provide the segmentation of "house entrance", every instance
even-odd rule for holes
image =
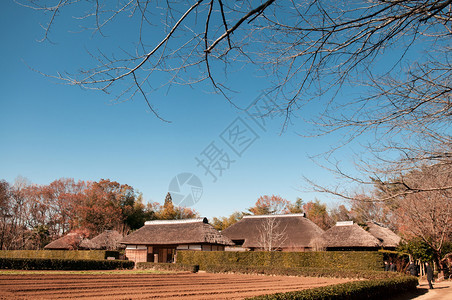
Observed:
[[[153,262],[158,263],[156,262],[165,263],[170,263],[174,262],[175,253],[176,251],[176,247],[170,247],[166,246],[164,247],[148,246],[147,251],[147,262]]]

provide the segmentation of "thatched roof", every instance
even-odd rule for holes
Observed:
[[[123,244],[148,245],[169,245],[192,244],[206,244],[229,245],[233,245],[232,241],[223,235],[212,226],[208,222],[206,218],[201,218],[197,219],[173,220],[166,220],[150,221],[146,222],[144,226],[124,238],[121,242]]]
[[[82,248],[94,250],[115,250],[122,247],[120,241],[124,238],[118,231],[114,230],[107,230],[90,240],[85,240],[81,242],[80,247]]]
[[[368,222],[367,224],[368,228],[368,232],[374,236],[378,239],[379,239],[383,247],[397,247],[402,239],[396,234],[388,228],[375,222]]]
[[[77,233],[73,232],[66,235],[50,243],[44,247],[44,249],[49,250],[76,250],[78,249],[81,242],[83,241],[84,237],[82,234]]]
[[[365,248],[380,247],[381,243],[378,239],[358,225],[352,222],[338,222],[337,224],[323,233],[319,238],[312,242],[312,245],[319,246],[327,248],[358,248],[362,247]]]
[[[274,220],[277,225],[278,223],[277,231],[283,233],[284,237],[281,241],[279,248],[304,248],[309,247],[311,240],[321,235],[324,231],[302,214],[287,214],[285,215],[268,215],[244,216],[241,220],[222,231],[223,234],[233,240],[244,240],[243,247],[252,248],[261,248],[263,243],[262,240],[262,232],[270,220]]]

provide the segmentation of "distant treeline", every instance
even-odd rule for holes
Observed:
[[[38,185],[30,183],[20,177],[13,185],[3,180],[0,181],[0,250],[29,249],[41,249],[51,241],[70,232],[77,231],[87,236],[93,236],[109,229],[114,229],[124,233],[141,227],[146,220],[159,219],[171,219],[192,218],[198,215],[194,210],[173,205],[170,195],[168,194],[163,206],[158,203],[152,203],[144,204],[142,196],[130,186],[106,179],[102,179],[96,182],[84,181],[76,181],[70,178],[58,179],[47,185]]]

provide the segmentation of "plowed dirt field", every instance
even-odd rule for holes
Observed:
[[[350,281],[346,279],[271,276],[228,274],[190,273],[164,274],[123,274],[119,270],[117,274],[50,274],[4,274],[0,275],[0,299],[109,299],[150,299],[154,298],[163,299],[241,299],[252,296],[278,292],[284,292],[340,283]]]

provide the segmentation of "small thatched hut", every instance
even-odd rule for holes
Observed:
[[[43,248],[46,250],[78,250],[80,247],[81,242],[84,240],[84,235],[76,232],[72,232],[50,243]]]
[[[322,248],[328,250],[376,250],[381,247],[381,243],[378,239],[361,227],[351,221],[344,222],[337,222],[337,224],[323,233],[319,238],[312,241],[311,245],[317,249]]]
[[[118,231],[114,230],[107,230],[90,240],[87,239],[82,241],[80,244],[80,248],[88,249],[93,250],[117,250],[125,247],[120,243],[123,237]]]
[[[233,245],[232,241],[223,235],[207,222],[207,218],[201,218],[199,219],[173,220],[166,220],[150,221],[146,222],[144,226],[124,238],[121,243],[126,245],[125,254],[127,258],[136,262],[175,262],[176,251],[187,250],[210,251],[223,251],[225,246]]]
[[[269,250],[290,251],[306,251],[311,249],[310,242],[314,239],[319,237],[324,231],[310,220],[306,218],[304,214],[288,214],[284,215],[266,215],[244,216],[243,219],[222,231],[222,234],[228,237],[234,242],[236,246],[240,246],[251,251]]]
[[[384,249],[393,250],[398,246],[401,240],[400,236],[399,236],[392,231],[388,228],[382,225],[375,222],[367,222],[368,230],[368,232],[378,239],[380,241],[381,245]]]

